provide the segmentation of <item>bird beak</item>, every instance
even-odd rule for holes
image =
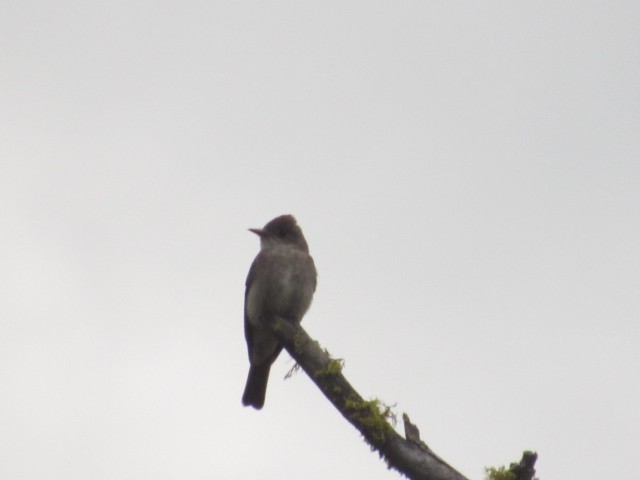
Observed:
[[[259,229],[249,228],[248,230],[254,233],[260,237],[262,238],[265,234],[264,230],[263,229]]]

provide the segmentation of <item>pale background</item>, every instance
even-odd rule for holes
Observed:
[[[285,212],[298,216],[319,270],[319,287],[303,326],[336,356],[346,358],[345,374],[365,397],[377,397],[408,413],[436,452],[469,477],[480,480],[484,467],[518,460],[524,448],[538,450],[540,479],[637,479],[640,414],[640,8],[638,1],[446,2],[311,2],[121,1],[109,2],[1,0],[0,15],[0,478],[14,480],[63,479],[397,479],[303,375],[281,380],[293,363],[284,354],[274,367],[264,410],[257,412],[239,404],[248,366],[242,327],[243,282],[259,243],[248,231]]]

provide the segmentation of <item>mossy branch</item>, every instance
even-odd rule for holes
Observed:
[[[525,451],[521,460],[519,463],[511,463],[509,469],[502,467],[497,468],[491,467],[485,468],[486,478],[488,480],[537,480],[535,477],[535,469],[534,467],[538,456],[537,453],[529,451]]]
[[[414,437],[417,427],[409,440],[402,437],[395,431],[389,420],[394,419],[389,408],[377,400],[365,401],[342,374],[343,361],[330,358],[327,351],[322,349],[316,341],[312,340],[300,326],[280,318],[271,318],[267,322],[272,333],[328,399],[349,423],[353,425],[363,436],[368,444],[384,458],[388,465],[407,477],[416,480],[467,480],[466,478],[432,452],[419,438],[419,432],[416,441]]]

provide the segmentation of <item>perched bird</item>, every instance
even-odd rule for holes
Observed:
[[[278,317],[292,322],[299,323],[311,304],[316,287],[317,273],[304,236],[294,217],[290,215],[282,215],[270,221],[261,229],[248,229],[260,237],[261,249],[251,265],[246,281],[244,312],[244,322],[245,336],[247,343],[250,368],[242,400],[243,405],[261,409],[264,403],[270,368],[283,348],[265,325],[265,318]]]

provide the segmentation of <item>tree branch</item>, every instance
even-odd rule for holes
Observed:
[[[519,463],[512,463],[510,466],[510,470],[515,476],[517,480],[533,480],[536,472],[534,467],[538,456],[537,453],[529,451],[525,451],[521,460]]]
[[[432,452],[426,444],[420,440],[418,430],[409,420],[407,415],[404,420],[407,439],[402,438],[394,429],[388,420],[390,413],[388,408],[381,413],[378,400],[365,401],[349,383],[342,374],[342,362],[331,358],[299,325],[281,318],[268,318],[267,323],[272,333],[319,388],[325,396],[352,425],[358,430],[373,449],[377,450],[390,467],[414,480],[467,480],[466,478]]]

